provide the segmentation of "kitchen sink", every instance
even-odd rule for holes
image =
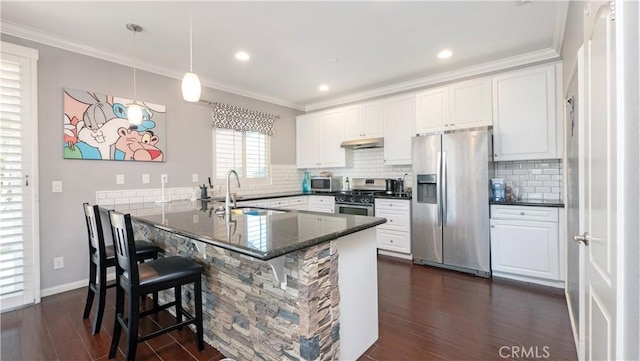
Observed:
[[[269,209],[249,207],[240,207],[232,209],[231,213],[234,215],[247,215],[264,216],[280,214],[288,212],[289,211],[281,210]]]

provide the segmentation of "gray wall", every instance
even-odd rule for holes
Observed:
[[[142,71],[138,71],[137,94],[139,99],[167,106],[167,138],[166,163],[144,163],[63,159],[62,140],[63,111],[62,106],[63,88],[74,88],[132,98],[132,68],[2,34],[2,40],[39,50],[38,72],[39,150],[40,242],[41,288],[46,289],[85,279],[88,275],[87,238],[81,204],[85,202],[95,203],[95,191],[102,190],[160,188],[160,173],[169,174],[168,187],[186,187],[194,185],[191,180],[192,173],[198,173],[201,182],[212,174],[212,148],[210,107],[182,101],[180,80]],[[201,99],[222,102],[280,115],[276,122],[272,142],[272,164],[295,164],[295,115],[301,113],[296,110],[204,87]],[[64,256],[65,268],[53,270],[53,257]],[[51,193],[51,181],[63,181],[63,193]],[[125,185],[116,185],[116,174],[125,174]],[[151,174],[151,184],[142,184],[142,173]]]
[[[575,61],[578,50],[583,43],[583,27],[584,7],[585,3],[582,1],[570,1],[561,52],[561,57],[563,61],[563,89],[567,89],[572,70],[574,66]]]

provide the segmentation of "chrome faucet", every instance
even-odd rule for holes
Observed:
[[[226,179],[226,185],[225,206],[225,217],[227,220],[231,219],[230,214],[231,216],[230,197],[230,182],[231,174],[234,174],[236,179],[238,189],[239,188],[241,187],[239,180],[238,173],[234,170],[232,169],[227,172]],[[235,198],[234,200],[234,208],[235,206]]]

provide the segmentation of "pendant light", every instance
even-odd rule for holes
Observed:
[[[131,124],[138,125],[142,123],[143,114],[142,113],[142,107],[137,103],[136,92],[136,47],[135,34],[142,31],[142,27],[132,23],[126,25],[127,29],[133,32],[133,48],[134,52],[133,63],[133,102],[127,105],[127,118]]]
[[[200,100],[201,88],[201,84],[199,78],[197,74],[193,73],[192,65],[193,55],[192,26],[192,7],[190,2],[189,12],[190,54],[190,63],[189,72],[185,73],[182,82],[182,93],[184,101],[193,102],[197,102]]]

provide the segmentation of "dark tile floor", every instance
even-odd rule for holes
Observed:
[[[364,361],[381,360],[502,360],[506,354],[509,359],[535,359],[537,355],[550,360],[577,360],[566,303],[562,291],[494,279],[489,280],[454,272],[416,265],[389,257],[379,256],[379,339],[360,359]],[[106,360],[111,339],[114,290],[109,290],[107,306],[101,332],[95,336],[91,335],[91,322],[81,318],[86,292],[84,288],[43,298],[41,304],[5,313],[1,317],[1,360],[64,360]],[[225,357],[209,345],[203,352],[197,352],[195,336],[189,329],[183,329],[147,341],[138,346],[137,360],[219,360]],[[141,331],[145,333],[172,322],[172,316],[165,312],[141,322]],[[520,358],[511,351],[526,350]],[[122,351],[117,356],[118,361],[124,358]],[[119,347],[124,348],[124,336]]]

